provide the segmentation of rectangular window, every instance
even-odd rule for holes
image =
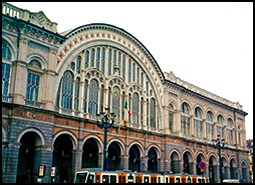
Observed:
[[[202,136],[202,121],[196,120],[195,118],[194,122],[194,126],[195,136],[197,138],[201,138]]]
[[[190,136],[190,118],[182,115],[181,118],[181,127],[182,135],[185,136]]]
[[[2,97],[4,96],[8,96],[9,93],[8,92],[9,87],[10,71],[10,65],[5,63],[2,63]]]
[[[213,138],[212,139],[213,133],[213,125],[208,123],[206,125],[206,136],[207,140],[211,141]]]
[[[39,85],[40,77],[37,75],[30,73],[28,73],[27,82],[26,95],[26,99],[29,100],[34,101],[38,101]]]
[[[173,129],[173,114],[171,113],[169,113],[169,129],[172,133]]]

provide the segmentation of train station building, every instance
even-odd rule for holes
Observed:
[[[232,102],[226,99],[187,82],[176,76],[173,71],[163,72],[152,55],[140,41],[127,30],[104,23],[88,24],[59,33],[57,29],[57,23],[53,22],[42,12],[33,12],[2,2],[2,183],[51,182],[53,178],[55,182],[73,182],[74,174],[78,169],[92,167],[103,168],[105,164],[106,170],[122,170],[164,172],[175,174],[203,175],[210,178],[210,182],[220,182],[220,176],[225,179],[241,179],[245,181],[249,181],[249,171],[248,150],[246,146],[245,112],[239,102]],[[104,124],[110,124],[115,121],[108,129],[98,126]]]

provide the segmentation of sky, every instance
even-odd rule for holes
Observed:
[[[243,107],[243,111],[249,114],[245,117],[246,127],[246,139],[253,139],[253,2],[60,2],[11,2],[12,5],[34,12],[43,11],[48,18],[53,22],[58,23],[57,29],[59,33],[88,24],[95,23],[103,23],[110,24],[123,29],[132,35],[142,43],[152,55],[164,73],[172,71],[176,76],[185,81],[233,102],[239,102]]]

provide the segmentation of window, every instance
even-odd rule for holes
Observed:
[[[81,62],[81,57],[79,55],[77,58],[76,71],[79,75],[80,74]]]
[[[233,145],[233,132],[232,131],[234,123],[233,123],[232,119],[229,118],[227,121],[227,143],[231,145]]]
[[[202,138],[202,119],[201,121],[202,117],[202,110],[198,107],[196,107],[195,110],[194,115],[195,113],[194,125],[194,129],[195,137],[198,138]]]
[[[93,47],[91,51],[90,63],[90,67],[94,67],[94,60],[95,54],[95,50]]]
[[[173,114],[171,113],[169,113],[169,129],[172,133],[173,129]]]
[[[111,112],[114,112],[118,119],[125,119],[123,106],[126,99],[128,101],[129,107],[132,112],[132,116],[129,116],[127,121],[136,124],[140,124],[146,121],[146,126],[155,128],[158,126],[157,121],[157,100],[154,95],[153,86],[150,81],[150,78],[146,74],[142,66],[141,66],[127,53],[115,47],[104,45],[98,45],[96,46],[92,46],[81,51],[73,60],[69,61],[59,85],[56,101],[57,106],[61,108],[61,112],[70,114],[73,113],[77,114],[80,109],[84,112],[83,116],[90,114],[94,115],[104,111],[104,108],[109,107]],[[116,73],[113,74],[114,64],[119,65],[119,77],[115,77]],[[113,95],[113,89],[116,85],[119,89],[118,97]],[[140,97],[144,93],[145,98]],[[94,119],[95,115],[90,117]]]
[[[113,89],[112,100],[112,112],[114,112],[116,116],[116,118],[120,118],[120,93],[119,95],[120,91],[119,87],[115,86]]]
[[[62,79],[62,99],[61,104],[62,108],[67,109],[72,109],[72,105],[73,89],[73,75],[70,71],[66,71],[63,76]]]
[[[133,97],[132,108],[132,116],[133,120],[132,120],[134,124],[138,124],[139,109],[139,97],[138,93],[134,92],[136,93],[133,93]]]
[[[153,98],[151,98],[150,105],[150,126],[155,128],[156,126],[156,108],[155,99]]]
[[[79,102],[79,93],[80,95],[79,91],[80,87],[79,89],[80,82],[80,78],[77,78],[75,84],[75,90],[74,105],[74,109],[77,110],[78,110]]]
[[[32,73],[28,73],[26,89],[26,100],[35,101],[35,102],[38,101],[39,85],[40,78],[39,75],[37,75]]]
[[[211,111],[208,111],[206,115],[206,122],[207,120],[206,125],[206,136],[207,140],[212,141],[213,137],[213,131],[214,133],[213,126],[213,115]]]
[[[182,102],[181,109],[182,113],[181,118],[181,131],[183,136],[190,136],[190,120],[189,115],[190,117],[189,113],[190,115],[190,109],[188,104],[184,102],[183,104]]]
[[[2,40],[2,101],[4,102],[8,102],[9,91],[10,85],[11,65],[10,60],[11,62],[11,52],[6,43]]]
[[[224,120],[222,116],[223,115],[218,115],[217,120],[217,125],[218,123],[217,128],[217,135],[221,135],[219,136],[222,137],[224,136],[223,129],[223,124]]]
[[[95,115],[98,113],[98,96],[99,90],[98,81],[96,79],[92,79],[90,83],[89,95],[89,99],[88,112]]]
[[[2,101],[5,100],[7,101],[8,98],[6,97],[9,95],[9,91],[10,71],[11,67],[10,64],[2,63]]]
[[[7,46],[5,42],[2,41],[2,59],[6,59],[10,61],[11,59],[11,54],[10,50]]]

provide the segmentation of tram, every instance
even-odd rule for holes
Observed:
[[[106,171],[102,171],[102,169],[100,168],[86,168],[79,170],[75,173],[74,182],[75,183],[209,183],[209,178],[207,177],[195,175],[181,174],[162,173],[152,172],[133,172],[129,170]]]

